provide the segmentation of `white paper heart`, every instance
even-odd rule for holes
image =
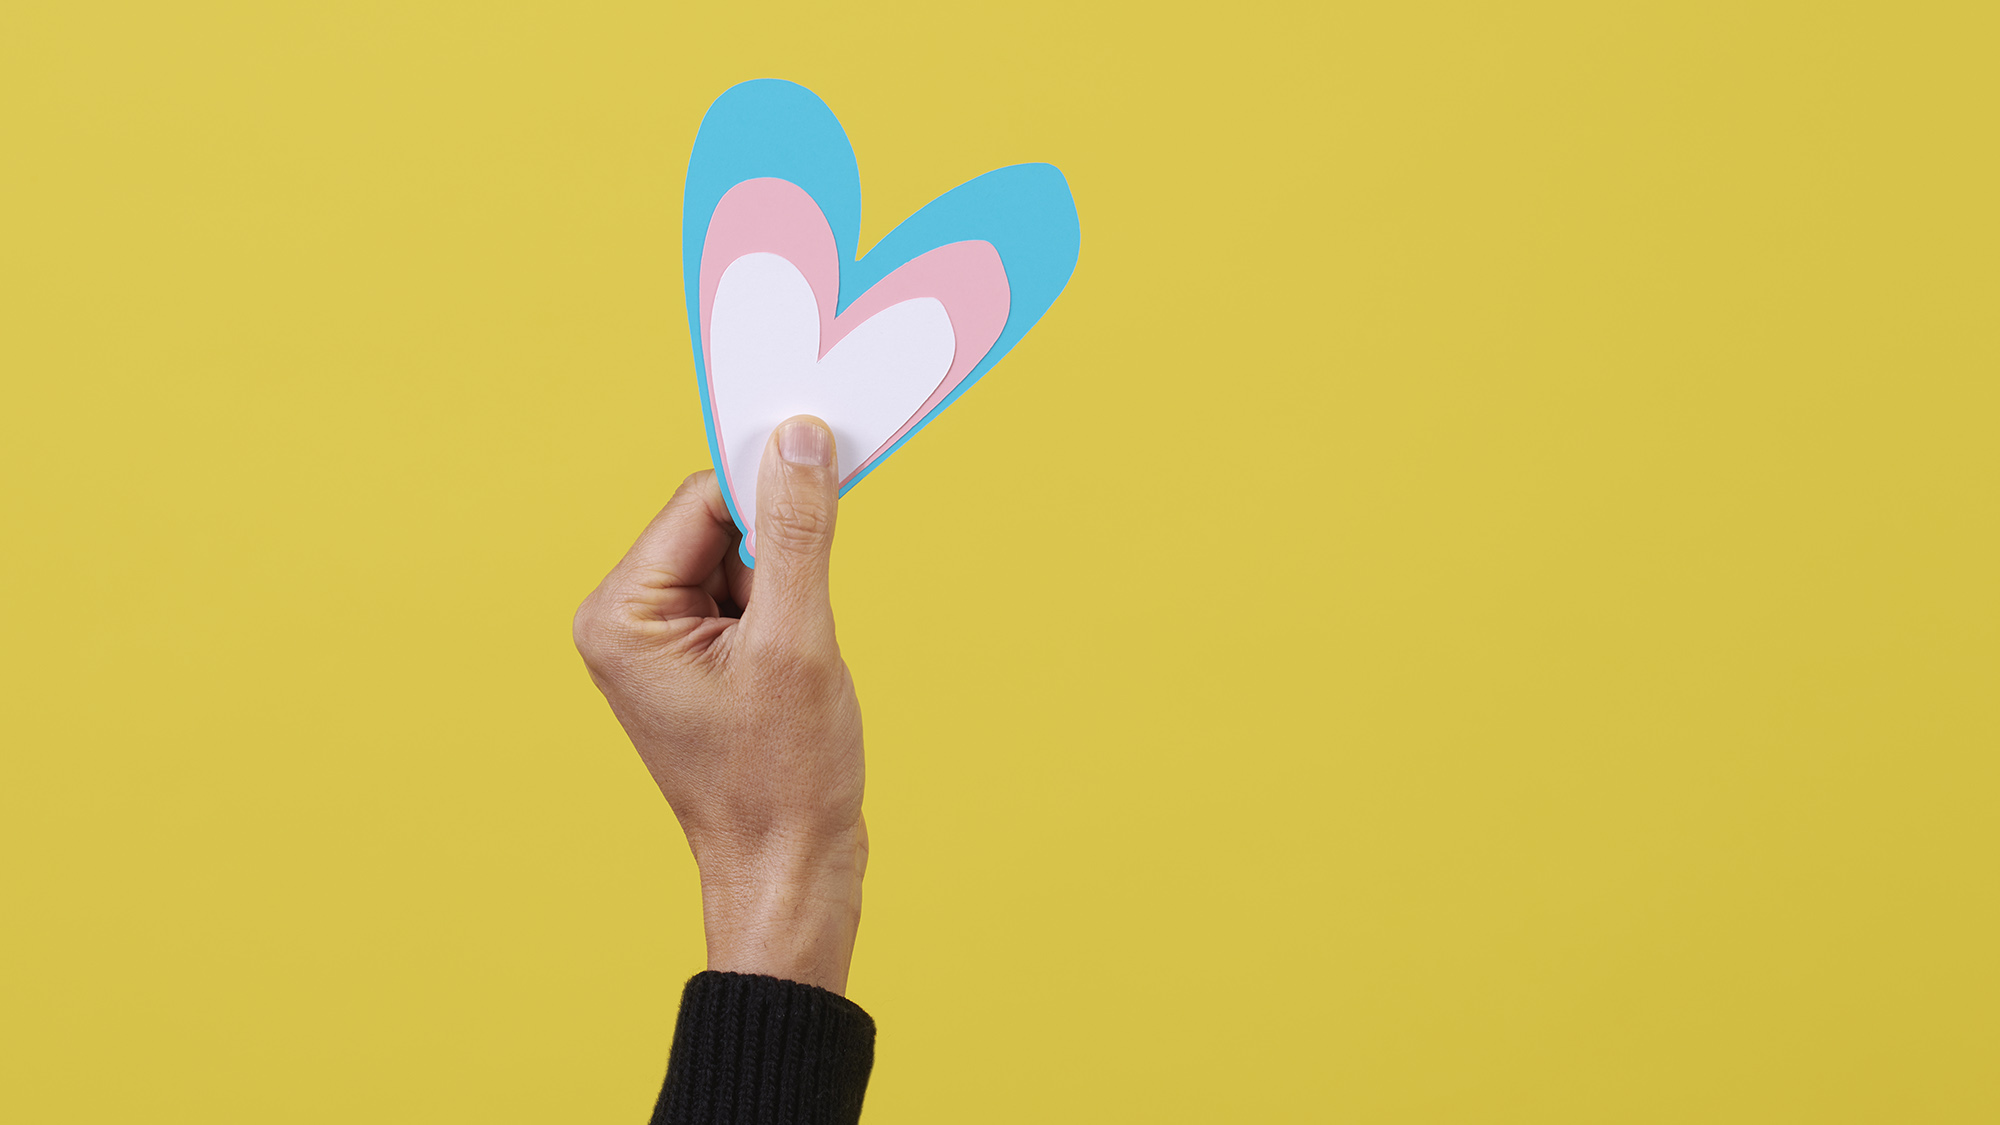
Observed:
[[[709,319],[709,360],[716,424],[726,456],[727,483],[746,522],[754,524],[757,477],[766,442],[778,423],[796,414],[812,414],[827,422],[835,434],[840,479],[845,480],[914,418],[951,370],[956,344],[951,320],[939,299],[924,297],[905,300],[875,312],[820,356],[822,328],[815,292],[799,269],[779,254],[760,252],[741,256],[727,266],[716,286]],[[747,547],[755,552],[754,529]]]

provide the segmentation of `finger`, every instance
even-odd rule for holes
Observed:
[[[741,536],[731,534],[730,544],[718,566],[702,579],[700,589],[714,601],[721,616],[740,617],[747,598],[747,583],[739,576],[750,572],[740,560],[736,548]]]
[[[699,589],[719,605],[729,600],[728,579],[722,564],[710,572],[700,581]]]
[[[729,598],[738,608],[749,605],[755,572],[743,563],[738,552],[731,550],[726,554],[722,564],[722,570],[727,582],[727,591]]]
[[[757,482],[756,569],[754,593],[745,612],[745,626],[769,639],[778,637],[806,649],[833,640],[828,582],[829,560],[837,510],[837,464],[834,435],[820,419],[802,415],[782,422],[767,443]]]
[[[690,475],[639,537],[620,564],[618,573],[629,583],[656,589],[698,585],[717,568],[725,553],[733,546],[735,530],[712,470]]]

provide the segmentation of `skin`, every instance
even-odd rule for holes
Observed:
[[[756,570],[745,569],[735,552],[738,538],[712,471],[691,475],[577,612],[573,634],[585,664],[677,816],[700,870],[709,969],[799,980],[843,995],[859,919],[868,847],[862,805],[864,777],[861,718],[853,684],[837,645],[828,589],[828,565],[838,506],[833,434],[819,419],[799,415],[780,425],[767,445],[759,478]]]

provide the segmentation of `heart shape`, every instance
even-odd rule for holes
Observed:
[[[708,398],[721,471],[736,511],[756,512],[756,476],[768,434],[785,418],[801,413],[819,416],[833,428],[839,453],[838,476],[843,485],[857,477],[961,383],[997,339],[1007,319],[1010,292],[998,253],[985,241],[966,241],[934,249],[896,269],[835,316],[839,263],[831,228],[816,204],[798,186],[771,177],[741,182],[724,195],[710,221],[702,256],[701,319]],[[754,557],[754,527],[745,527],[745,553]]]
[[[724,93],[705,116],[691,156],[683,213],[684,280],[707,436],[731,514],[746,533],[740,553],[754,566],[755,473],[771,428],[790,414],[814,413],[833,425],[839,454],[840,491],[844,494],[982,377],[1039,320],[1073,273],[1080,241],[1074,205],[1060,172],[1048,165],[1017,165],[987,173],[938,198],[905,221],[858,262],[854,257],[860,217],[859,173],[845,134],[825,104],[801,85],[769,79],[743,83]]]

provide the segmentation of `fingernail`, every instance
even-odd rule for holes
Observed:
[[[821,426],[807,422],[793,422],[782,428],[779,438],[779,451],[782,459],[789,463],[822,467],[829,465],[832,459],[833,445],[831,434]]]

